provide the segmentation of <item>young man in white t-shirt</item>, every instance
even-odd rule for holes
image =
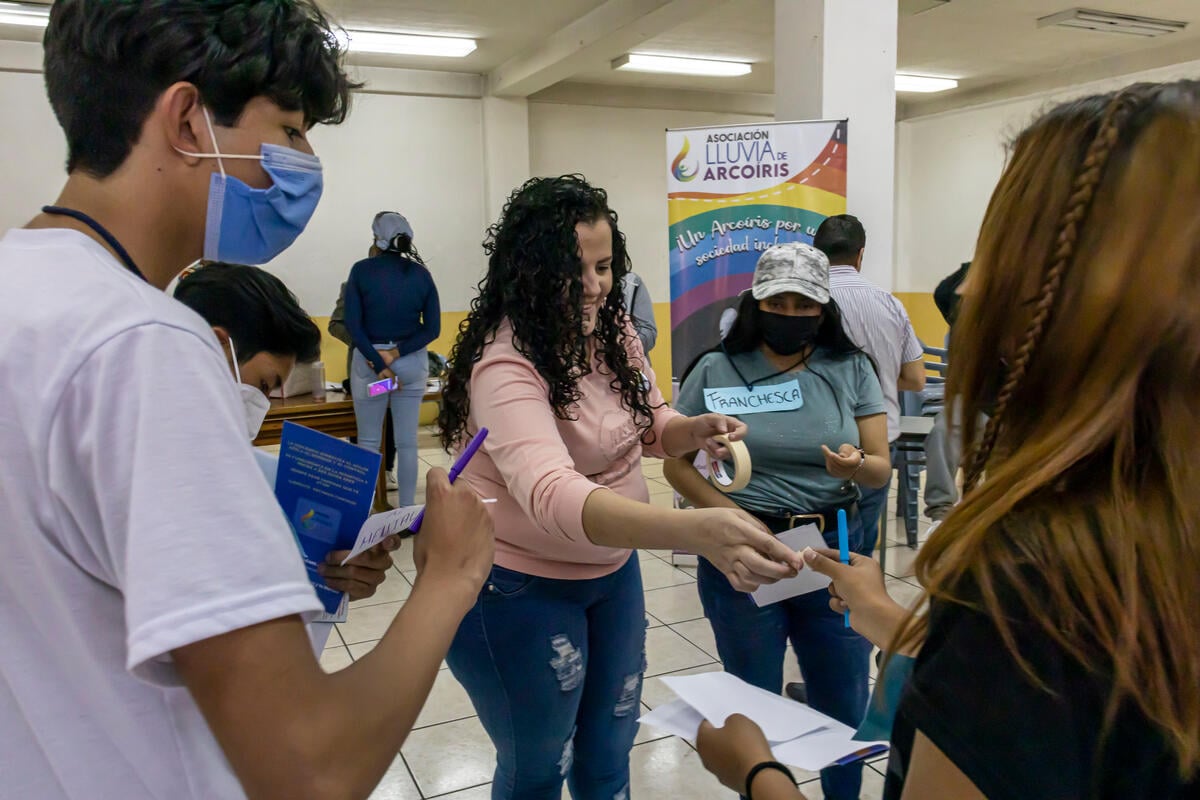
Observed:
[[[415,720],[463,613],[472,606],[491,565],[492,535],[485,507],[466,487],[452,489],[441,471],[429,474],[427,520],[415,544],[419,574],[411,596],[375,650],[338,674],[325,675],[310,649],[302,619],[320,608],[295,553],[293,537],[251,453],[241,400],[211,327],[160,290],[197,258],[263,264],[291,243],[310,217],[322,189],[320,166],[305,138],[311,125],[343,120],[351,87],[341,69],[336,40],[311,0],[57,0],[45,38],[47,91],[68,140],[68,180],[55,204],[0,240],[0,380],[7,408],[0,418],[0,631],[0,769],[5,795],[44,799],[366,797],[389,766]]]

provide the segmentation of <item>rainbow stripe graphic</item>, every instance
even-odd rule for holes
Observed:
[[[669,250],[672,308],[672,371],[677,378],[698,354],[717,344],[719,316],[751,282],[759,253],[774,243],[799,240],[810,243],[817,227],[828,216],[846,212],[847,122],[833,123],[792,123],[798,126],[833,125],[828,140],[807,166],[770,187],[738,192],[675,191],[668,194]],[[690,148],[686,145],[670,165],[673,176]],[[732,189],[751,181],[733,180],[715,183]],[[811,144],[809,153],[819,145]]]

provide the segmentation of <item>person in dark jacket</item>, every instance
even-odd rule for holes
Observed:
[[[403,506],[413,504],[417,477],[417,438],[419,413],[428,374],[427,346],[440,335],[440,300],[432,276],[414,246],[412,227],[404,216],[394,212],[382,212],[374,217],[372,256],[353,265],[345,288],[345,325],[353,344],[350,378],[360,447],[379,452],[385,413],[391,408],[397,459],[398,502]],[[391,387],[377,385],[385,378],[393,381]]]

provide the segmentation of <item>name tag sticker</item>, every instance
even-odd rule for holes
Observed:
[[[752,391],[743,386],[737,387],[718,387],[704,390],[705,405],[710,412],[737,415],[797,410],[803,407],[803,400],[798,380],[793,380],[782,383],[756,387]]]

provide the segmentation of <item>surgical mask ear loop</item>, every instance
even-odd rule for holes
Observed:
[[[223,165],[223,159],[218,146],[210,114],[206,105],[202,109],[214,152],[223,180],[227,178],[226,172]]]
[[[241,385],[240,372],[235,344],[233,338],[228,336],[230,351],[236,382]]]
[[[186,151],[180,148],[176,147],[177,152],[190,157],[199,158],[213,158],[217,159],[219,170],[223,179],[228,178],[222,162],[224,158],[254,160],[261,161],[265,159],[262,155],[240,154],[223,154],[219,151],[211,116],[206,106],[202,109],[214,152],[210,154],[206,154]]]

